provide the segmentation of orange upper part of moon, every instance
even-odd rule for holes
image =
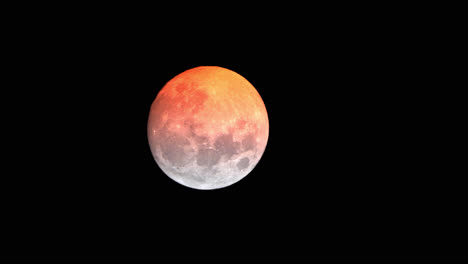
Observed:
[[[198,189],[212,189],[224,187],[238,181],[251,171],[264,152],[268,138],[269,128],[268,118],[265,106],[259,94],[250,82],[235,72],[218,66],[201,66],[184,71],[169,81],[160,91],[152,105],[148,122],[148,138],[153,155],[158,164],[167,175],[181,184]]]

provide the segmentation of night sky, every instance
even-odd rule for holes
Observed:
[[[18,14],[25,18],[12,20],[19,63],[25,70],[18,80],[24,88],[21,137],[26,146],[22,148],[22,163],[15,172],[4,176],[4,217],[8,222],[1,257],[20,259],[177,259],[210,258],[329,259],[462,258],[466,253],[466,219],[462,217],[464,194],[457,165],[462,159],[447,147],[453,146],[460,106],[429,70],[435,59],[426,43],[434,27],[415,18],[422,7],[390,10],[386,7],[341,6],[280,7],[212,7],[219,12],[179,12],[177,8],[132,6],[52,7],[22,7]],[[161,171],[152,157],[147,138],[147,122],[151,104],[164,84],[179,73],[197,66],[220,66],[233,70],[249,80],[261,95],[267,109],[270,129],[268,143],[262,159],[246,178],[229,187],[210,191],[190,189],[174,182]]]

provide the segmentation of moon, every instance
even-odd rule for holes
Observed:
[[[267,144],[269,132],[269,122],[265,105],[260,95],[251,83],[234,71],[219,66],[200,66],[182,72],[165,84],[151,105],[147,129],[148,141],[154,159],[163,172],[174,181],[188,187],[201,190],[219,189],[234,184],[250,173],[258,163],[264,152]]]

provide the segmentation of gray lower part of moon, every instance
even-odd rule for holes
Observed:
[[[259,161],[265,148],[258,149],[255,139],[255,132],[245,134],[240,140],[234,141],[232,134],[222,134],[212,139],[205,136],[196,135],[190,128],[183,130],[188,131],[181,134],[171,132],[164,126],[158,131],[148,131],[156,136],[150,137],[150,144],[153,155],[157,163],[164,173],[177,182],[188,187],[205,190],[223,188],[239,181],[252,171]]]

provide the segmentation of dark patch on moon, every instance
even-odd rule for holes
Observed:
[[[184,126],[188,128],[187,133],[189,138],[194,139],[198,146],[199,145],[207,145],[209,142],[209,140],[207,136],[201,136],[196,133],[196,129],[199,129],[203,127],[204,126],[200,123],[197,123],[192,119],[191,118],[184,121]]]
[[[256,145],[255,134],[248,134],[242,141],[242,148],[245,150],[243,151],[252,150],[256,148]]]
[[[162,138],[159,144],[161,148],[162,153],[162,157],[167,160],[175,166],[181,167],[187,165],[190,161],[190,157],[186,151],[185,146],[190,145],[190,143],[188,139],[182,136],[175,134]]]
[[[217,164],[221,157],[219,153],[216,150],[205,148],[198,150],[197,159],[197,163],[200,167],[201,166],[211,167]]]
[[[237,168],[240,170],[242,170],[248,167],[249,163],[249,158],[245,157],[241,159],[237,164]]]
[[[240,143],[238,142],[233,141],[233,137],[232,134],[223,134],[217,138],[214,144],[214,145],[216,149],[221,155],[225,155],[228,159],[232,157],[234,155],[238,153],[238,150],[240,146]]]

